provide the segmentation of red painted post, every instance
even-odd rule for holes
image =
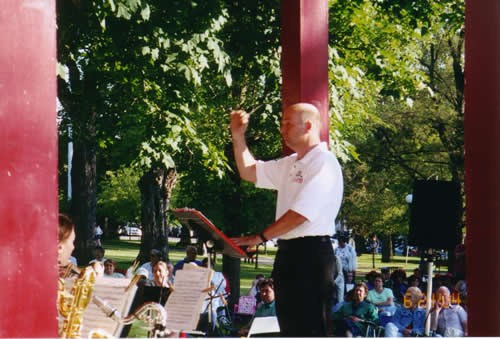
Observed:
[[[281,0],[281,14],[282,74],[283,78],[282,91],[282,109],[299,102],[308,102],[317,106],[321,114],[322,123],[321,140],[328,142],[329,138],[329,119],[328,112],[329,108],[328,93],[328,0]],[[284,144],[283,154],[289,154],[290,150]]]
[[[466,193],[466,251],[468,324],[470,336],[500,336],[499,308],[500,300],[500,267],[497,262],[500,257],[500,120],[500,10],[498,0],[484,0],[482,1],[466,1],[465,70],[466,77],[465,92],[465,171]]]
[[[58,212],[57,189],[57,135],[56,112],[56,35],[55,0],[2,0],[0,10],[0,185],[0,223],[2,231],[0,238],[1,281],[0,286],[0,337],[58,337],[56,308],[57,286],[57,216]]]

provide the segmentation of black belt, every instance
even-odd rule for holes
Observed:
[[[294,249],[299,248],[310,246],[317,245],[321,243],[331,243],[331,236],[305,236],[307,237],[302,237],[285,240],[278,240],[278,248],[282,250]]]

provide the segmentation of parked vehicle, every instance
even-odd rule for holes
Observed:
[[[119,232],[118,230],[119,235],[132,236],[142,236],[142,231],[139,227],[126,225],[127,226],[124,226],[120,227]]]

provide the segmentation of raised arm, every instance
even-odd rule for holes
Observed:
[[[256,181],[256,160],[250,152],[247,146],[245,138],[245,133],[248,126],[250,115],[242,110],[237,110],[230,113],[230,125],[232,137],[234,154],[238,170],[241,178],[244,180],[255,183]]]

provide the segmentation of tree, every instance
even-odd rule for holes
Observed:
[[[92,2],[83,0],[70,2],[58,1],[58,59],[68,72],[59,79],[59,97],[63,107],[61,111],[62,126],[71,126],[74,145],[73,176],[73,213],[77,226],[77,239],[76,244],[78,256],[88,256],[91,229],[95,221],[96,191],[96,156],[98,147],[104,149],[129,150],[122,164],[132,163],[144,172],[140,183],[143,194],[154,194],[156,179],[176,177],[170,175],[175,168],[174,155],[195,150],[205,162],[209,169],[216,169],[221,159],[216,153],[208,153],[206,144],[197,137],[186,114],[195,102],[191,96],[194,87],[200,83],[200,74],[205,68],[214,67],[222,73],[226,59],[213,33],[219,30],[224,20],[224,14],[218,3],[200,3],[177,1],[168,4],[163,1],[141,2],[137,0]],[[150,197],[143,197],[143,202],[152,201],[149,207],[156,208],[156,217],[144,216],[145,240],[139,257],[144,258],[153,244],[150,239],[160,243],[165,242],[165,210],[168,206],[169,193],[165,191]],[[159,188],[169,189],[175,181]]]

